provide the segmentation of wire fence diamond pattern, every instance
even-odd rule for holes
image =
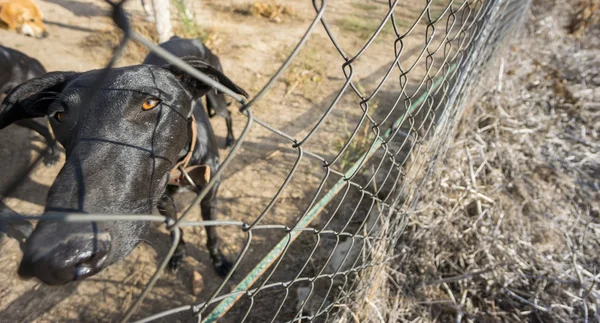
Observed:
[[[463,110],[477,95],[477,89],[495,54],[505,47],[520,25],[529,5],[529,0],[473,0],[445,1],[442,9],[434,10],[434,0],[424,2],[416,19],[408,24],[397,16],[404,6],[399,0],[389,2],[387,12],[365,44],[352,56],[342,48],[328,22],[327,14],[333,4],[326,0],[313,0],[315,13],[311,23],[287,59],[254,98],[248,101],[159,47],[132,29],[122,2],[112,4],[112,17],[116,25],[124,31],[124,36],[106,68],[112,68],[129,41],[136,41],[177,67],[228,95],[240,104],[239,112],[247,117],[245,127],[216,174],[176,221],[157,215],[123,215],[55,214],[42,217],[4,214],[6,220],[78,221],[145,221],[162,222],[174,233],[171,247],[136,301],[122,317],[122,321],[130,321],[163,272],[180,239],[182,228],[193,226],[227,226],[229,230],[241,230],[246,235],[246,241],[234,262],[232,270],[210,294],[204,303],[187,305],[139,318],[138,322],[165,320],[178,313],[187,312],[204,322],[213,322],[221,319],[234,307],[239,306],[237,320],[253,322],[253,314],[262,296],[270,298],[270,321],[314,321],[343,320],[348,314],[347,308],[361,308],[361,296],[373,287],[373,278],[378,276],[385,264],[394,260],[394,246],[419,199],[419,191],[424,181],[428,179],[452,138],[454,130]],[[246,221],[188,221],[189,214],[202,200],[234,159],[252,127],[263,127],[282,138],[296,154],[294,164],[271,200],[259,215]],[[301,137],[289,134],[256,117],[252,108],[272,89],[318,28],[322,28],[344,62],[341,67],[345,81],[315,124]],[[278,224],[265,224],[263,220],[280,200],[303,160],[308,158],[320,163],[324,174],[303,213],[292,216],[296,221],[292,225]],[[308,149],[307,144],[332,116],[343,95],[352,92],[358,101],[359,116],[341,149],[328,157]],[[394,59],[372,91],[368,94],[356,81],[356,63],[390,24],[393,29]],[[268,229],[283,236],[249,272],[240,272],[239,266],[248,252],[256,232]],[[300,235],[314,235],[314,245],[286,280],[274,280],[274,274]],[[368,143],[358,156],[352,156],[353,163],[345,169],[339,166],[364,129],[368,129]],[[423,37],[416,60],[407,64],[403,59],[409,37]],[[384,86],[392,87],[396,96],[393,104],[373,107]],[[224,290],[234,273],[238,279],[232,291]],[[315,258],[320,261],[309,276],[305,269]],[[418,65],[424,64],[423,78],[414,79]],[[103,82],[101,75],[96,87],[87,94],[92,97]],[[416,36],[415,28],[423,26],[424,34]],[[319,217],[321,225],[312,225],[313,220]],[[334,242],[327,244],[320,243],[326,239]],[[290,298],[298,299],[293,305]],[[379,117],[373,114],[376,107]]]

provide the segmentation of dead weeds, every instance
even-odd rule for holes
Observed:
[[[381,19],[372,19],[365,17],[353,16],[349,16],[336,20],[336,25],[341,29],[359,36],[361,41],[369,39],[377,30],[381,22]],[[392,20],[388,20],[382,29],[379,35],[389,35],[393,34],[393,27],[391,21]],[[378,39],[382,39],[378,35]]]
[[[354,316],[362,322],[438,321],[501,322],[600,322],[600,255],[600,112],[600,30],[593,27],[582,35],[583,49],[576,38],[567,35],[568,25],[556,26],[551,16],[541,17],[529,23],[530,32],[506,61],[503,85],[490,91],[464,114],[454,141],[437,170],[437,175],[423,187],[419,207],[410,217],[405,231],[396,247],[397,257],[385,272],[388,278],[385,286],[367,299],[376,308],[366,312],[362,308],[346,316],[350,322]],[[554,14],[559,15],[564,9],[556,8]]]
[[[313,36],[292,62],[290,66],[283,76],[283,81],[286,86],[285,97],[297,93],[305,97],[310,97],[315,95],[319,91],[318,87],[325,77],[326,66],[322,58],[321,47],[322,41],[318,36]],[[292,46],[288,46],[281,54],[282,59],[286,59],[292,50]]]
[[[186,7],[182,0],[174,1],[174,5],[177,11],[178,21],[175,27],[174,33],[180,37],[189,38],[196,38],[201,40],[206,46],[210,47],[218,38],[216,29],[212,28],[205,28],[199,25],[196,21],[196,19],[193,14]]]
[[[273,22],[282,22],[283,19],[294,16],[294,12],[289,5],[283,5],[274,0],[261,1],[257,0],[252,3],[244,4],[234,8],[234,12],[242,15],[266,18],[267,19]]]
[[[376,137],[372,129],[372,125],[367,119],[356,129],[349,127],[345,114],[343,120],[344,132],[342,137],[335,140],[334,151],[341,151],[345,149],[339,159],[339,166],[342,171],[345,172],[363,157],[370,149]],[[369,105],[370,113],[373,113],[377,110],[379,103],[376,99]],[[352,136],[354,131],[356,131],[356,135]],[[360,91],[364,94],[364,90]]]
[[[581,37],[582,34],[591,26],[598,23],[600,20],[600,1],[596,0],[585,0],[580,2],[578,11],[573,17],[568,27],[569,32],[576,37]]]

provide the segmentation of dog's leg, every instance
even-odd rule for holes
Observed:
[[[224,118],[226,122],[227,130],[227,134],[225,146],[230,147],[234,145],[235,139],[233,132],[232,120],[230,111],[227,108],[227,104],[224,98],[223,94],[216,94],[213,92],[206,95],[207,101],[207,110],[209,117],[211,117],[217,114]]]
[[[172,197],[176,191],[170,187],[167,187],[167,190],[163,196],[159,201],[157,207],[161,215],[168,217],[176,221],[177,215],[177,211],[175,203]],[[182,230],[180,239],[175,251],[168,264],[168,268],[173,271],[179,270],[184,261],[185,255],[185,243],[183,239],[183,232]],[[171,232],[171,238],[174,239],[173,232]]]
[[[235,139],[233,133],[232,119],[230,113],[227,109],[226,112],[227,116],[224,116],[225,120],[226,120],[227,132],[226,143],[226,147],[230,147],[234,145]]]
[[[32,130],[38,133],[44,137],[48,146],[50,150],[44,157],[43,161],[46,166],[51,166],[55,164],[59,161],[60,157],[60,152],[57,141],[55,139],[51,134],[47,127],[44,126],[34,120],[30,119],[23,119],[25,120],[16,121],[15,124]]]
[[[1,246],[6,236],[16,239],[19,243],[20,247],[23,252],[25,245],[26,239],[30,236],[33,230],[33,226],[29,221],[23,220],[4,220],[0,219],[0,246]],[[0,199],[0,212],[18,214],[10,208]]]
[[[207,247],[217,273],[222,277],[226,276],[232,268],[232,264],[228,261],[219,249],[219,239],[217,233],[216,226],[205,226],[207,237]],[[216,205],[217,203],[216,194],[218,187],[218,183],[201,202],[201,211],[203,220],[208,221],[212,221],[216,220],[217,212]]]
[[[209,118],[213,118],[216,115],[215,110],[213,104],[215,104],[214,101],[215,100],[211,97],[215,94],[212,93],[210,93],[206,95],[206,106],[207,114]]]

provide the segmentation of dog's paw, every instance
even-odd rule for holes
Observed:
[[[11,236],[19,241],[19,243],[25,243],[25,242],[33,232],[33,225],[28,221],[23,220],[21,221],[15,221],[11,226]]]
[[[184,261],[185,255],[185,251],[182,249],[178,248],[170,259],[168,263],[168,269],[173,272],[177,272],[182,266]]]
[[[234,145],[235,141],[234,137],[232,135],[231,137],[227,137],[225,143],[225,147],[228,148],[232,147]]]
[[[54,149],[45,154],[43,158],[43,162],[46,167],[50,167],[56,164],[57,164],[60,159],[60,153],[58,149]]]
[[[220,277],[225,277],[231,270],[233,266],[231,262],[230,262],[223,256],[219,257],[216,258],[218,259],[213,259],[213,265],[215,269]]]

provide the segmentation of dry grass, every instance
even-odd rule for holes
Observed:
[[[112,26],[104,30],[88,35],[82,42],[82,46],[88,49],[93,53],[97,53],[99,57],[107,57],[111,55],[120,42],[123,35],[122,31],[116,26]],[[192,19],[188,19],[182,11],[178,8],[178,23],[173,26],[173,31],[175,35],[186,38],[199,38],[205,44],[210,47],[216,40],[218,36],[215,30],[202,28]],[[136,62],[141,62],[145,58],[149,51],[146,47],[131,40],[123,54],[123,58]],[[141,34],[155,43],[158,43],[158,35],[154,23],[139,20],[132,20],[132,26],[135,31]]]
[[[600,16],[600,1],[596,0],[585,0],[580,2],[578,11],[573,17],[569,26],[569,32],[577,37],[581,37],[582,33],[590,26],[595,24],[599,22]]]
[[[98,32],[92,33],[83,40],[81,45],[93,53],[97,53],[101,57],[106,57],[110,55],[119,44],[123,35],[122,31],[117,26],[111,26],[111,27]],[[132,21],[132,29],[156,43],[158,40],[158,35],[155,27],[153,23],[140,20]],[[128,44],[126,49],[123,54],[123,58],[141,62],[148,53],[148,49],[139,43],[131,41]]]
[[[341,29],[346,32],[353,33],[360,37],[361,40],[366,40],[370,38],[376,31],[381,23],[381,19],[370,19],[369,17],[349,16],[336,20],[336,25]],[[393,34],[393,29],[392,24],[390,19],[381,30],[380,35],[389,35]]]
[[[174,6],[177,11],[178,22],[175,28],[174,33],[180,37],[189,38],[196,38],[201,40],[206,46],[210,47],[217,39],[217,34],[216,29],[212,28],[203,28],[197,23],[195,18],[192,13],[186,12],[186,9],[182,0],[178,0],[173,2]]]
[[[339,166],[341,170],[345,172],[357,162],[371,147],[376,137],[372,129],[372,124],[366,119],[356,132],[354,137],[344,152],[340,157]],[[334,151],[341,151],[347,143],[355,129],[353,127],[349,127],[345,115],[343,118],[344,132],[341,138],[336,139],[334,147]],[[375,100],[370,105],[370,112],[374,114],[378,107],[379,102]],[[362,88],[360,92],[365,93]]]
[[[252,3],[244,4],[235,8],[234,11],[236,13],[249,16],[262,17],[274,22],[280,22],[287,17],[295,16],[291,6],[279,4],[277,1],[273,0],[261,1],[257,0]]]
[[[305,97],[310,97],[320,90],[318,88],[325,78],[326,64],[322,58],[321,48],[322,44],[322,39],[316,36],[311,38],[293,61],[290,66],[286,71],[283,77],[283,81],[286,86],[285,97],[297,93]],[[280,54],[283,59],[287,58],[292,49],[292,46],[286,48]]]
[[[355,10],[352,14],[335,20],[335,25],[346,33],[351,33],[358,37],[360,41],[364,41],[370,38],[376,31],[389,9],[385,2],[362,2],[350,3]],[[420,4],[418,6],[404,5],[400,4],[394,11],[396,28],[402,33],[412,27],[422,14],[423,8]],[[461,6],[462,1],[435,0],[430,3],[429,10],[433,22],[443,14],[449,5],[456,10]],[[379,35],[374,41],[378,42],[383,38],[394,35],[394,28],[390,19],[383,27]],[[424,13],[417,25],[426,25],[428,21]]]
[[[581,41],[567,35],[568,23],[564,18],[565,8],[557,8],[552,16],[539,6],[528,26],[530,32],[505,62],[503,80],[465,113],[454,140],[433,178],[423,189],[419,208],[410,217],[406,230],[396,246],[396,257],[384,272],[388,278],[376,292],[372,290],[359,303],[370,304],[371,312],[361,305],[346,314],[347,322],[431,322],[435,321],[508,322],[600,322],[600,143],[600,26],[589,25]]]

